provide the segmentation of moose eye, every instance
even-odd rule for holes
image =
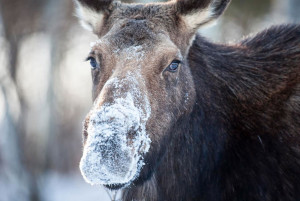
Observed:
[[[95,69],[99,67],[99,66],[95,58],[91,57],[90,57],[86,60],[90,61],[91,68],[94,70]]]
[[[168,66],[167,70],[171,72],[176,72],[181,62],[182,61],[176,60],[172,61],[172,63]]]

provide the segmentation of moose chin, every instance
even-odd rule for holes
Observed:
[[[276,200],[293,201],[300,201],[300,25],[282,25],[271,27],[254,36],[246,38],[234,45],[215,44],[200,36],[197,30],[203,26],[217,19],[226,9],[231,0],[174,0],[163,3],[128,4],[110,0],[75,0],[77,14],[83,26],[97,35],[99,39],[93,45],[87,59],[91,65],[94,103],[84,122],[83,136],[84,140],[80,169],[85,180],[92,185],[103,185],[107,188],[122,191],[122,200],[171,201],[193,200],[214,201],[272,201]]]

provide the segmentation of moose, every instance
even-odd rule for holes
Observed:
[[[265,30],[234,45],[213,44],[196,32],[199,28],[217,19],[225,10],[231,0],[173,0],[166,2],[139,4],[129,4],[111,0],[75,0],[78,16],[82,25],[98,36],[98,40],[93,44],[87,58],[91,65],[93,87],[92,91],[94,103],[84,122],[83,131],[83,155],[80,162],[80,170],[85,180],[92,185],[102,185],[111,190],[121,190],[124,201],[250,201],[300,201],[300,25],[278,25]]]

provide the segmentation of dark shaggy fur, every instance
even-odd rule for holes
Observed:
[[[197,94],[197,99],[192,113],[180,118],[169,132],[171,140],[162,144],[167,150],[157,167],[154,167],[152,175],[142,182],[138,182],[123,191],[123,201],[139,200],[156,201],[188,200],[219,201],[300,201],[300,26],[292,25],[286,25],[271,28],[251,38],[246,39],[239,44],[234,46],[214,45],[198,35],[191,48],[188,59],[190,68],[194,77]]]

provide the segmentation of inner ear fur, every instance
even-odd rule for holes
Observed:
[[[201,26],[201,25],[206,24],[216,19],[224,12],[231,0],[177,0],[176,2],[176,6],[177,12],[182,18],[185,22],[189,28],[196,30]]]
[[[110,12],[113,8],[113,0],[74,0],[74,1],[76,5],[76,15],[79,19],[82,26],[86,29],[93,32],[98,35],[100,32],[105,20],[107,15],[109,15]]]

